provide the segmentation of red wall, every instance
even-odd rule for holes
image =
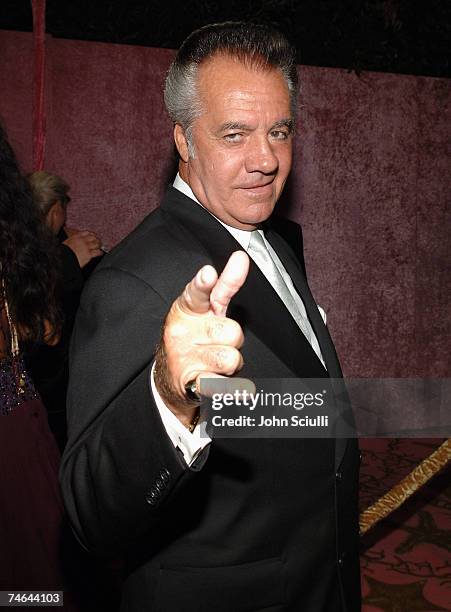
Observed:
[[[347,376],[450,376],[451,314],[449,159],[451,86],[449,80],[376,73],[351,74],[343,70],[300,66],[301,90],[295,167],[282,204],[287,215],[303,224],[309,280],[319,303],[328,310],[328,320]],[[157,205],[174,166],[171,126],[163,108],[162,85],[173,51],[157,49],[47,38],[47,170],[62,175],[71,185],[70,225],[95,229],[111,247]],[[30,34],[0,31],[0,112],[25,171],[31,170],[31,110],[32,42]]]

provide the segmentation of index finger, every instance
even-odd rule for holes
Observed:
[[[210,265],[206,265],[200,269],[191,281],[187,285],[182,293],[177,300],[181,310],[188,314],[202,314],[207,313],[210,309],[210,294],[217,280],[217,274],[214,268]]]
[[[216,316],[226,316],[226,312],[230,301],[243,285],[247,277],[249,269],[249,256],[243,251],[235,251],[230,257],[223,271],[217,281],[211,292],[210,299],[211,308]]]

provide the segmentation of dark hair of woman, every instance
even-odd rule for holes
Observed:
[[[19,339],[34,342],[49,340],[49,330],[56,335],[60,326],[60,314],[55,301],[55,286],[58,269],[57,245],[42,223],[34,206],[28,186],[20,171],[13,151],[7,140],[5,131],[0,124],[0,275],[4,285],[11,317],[19,332]]]

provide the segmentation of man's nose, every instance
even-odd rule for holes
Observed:
[[[277,171],[279,163],[270,142],[266,136],[262,136],[258,137],[254,137],[249,144],[245,163],[247,172],[260,172],[264,174],[273,174]]]

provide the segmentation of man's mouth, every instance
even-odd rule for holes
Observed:
[[[247,187],[242,187],[246,192],[250,194],[255,194],[256,196],[269,195],[272,193],[273,187],[273,181],[269,182],[270,183],[252,185]]]

